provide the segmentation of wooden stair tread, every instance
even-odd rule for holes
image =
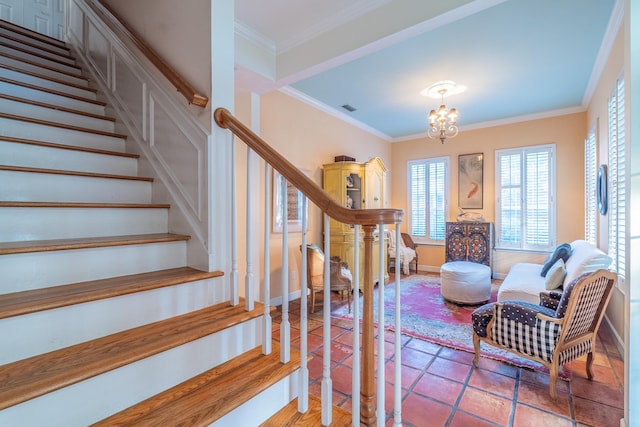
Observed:
[[[84,238],[62,239],[28,241],[0,242],[0,255],[67,250],[129,245],[133,245],[157,243],[183,241],[189,240],[191,236],[166,233],[156,233],[154,234],[131,235]]]
[[[4,409],[42,395],[79,382],[209,335],[245,321],[261,316],[265,308],[257,302],[254,311],[246,312],[243,304],[231,306],[226,302],[181,315],[120,332],[100,338],[0,366],[0,409]]]
[[[88,98],[75,95],[60,91],[51,89],[45,87],[27,83],[16,80],[0,77],[0,82],[11,84],[39,91],[46,92],[51,94],[68,98],[83,102],[89,103],[101,106],[106,106],[106,103]]]
[[[38,73],[17,67],[4,64],[0,64],[0,68],[6,69],[34,77],[50,81],[56,83],[72,87],[90,92],[97,93],[97,89],[70,82],[65,80],[57,79],[53,77],[43,74]],[[83,76],[77,76],[77,79],[80,80],[89,81],[89,79]]]
[[[0,98],[31,105],[50,109],[73,114],[92,118],[111,122],[115,122],[116,118],[86,112],[86,111],[77,110],[60,106],[18,97],[10,95],[0,93]]]
[[[15,45],[4,43],[0,37],[0,46],[1,46],[20,52],[27,54],[42,60],[53,62],[60,65],[79,70],[81,70],[81,67],[74,63],[76,59],[66,57],[63,55],[59,55],[60,59],[38,52]],[[74,62],[69,62],[69,60],[74,61]]]
[[[124,203],[102,202],[51,202],[29,201],[0,201],[0,207],[5,208],[111,208],[115,209],[120,208],[143,209],[170,209],[170,204],[135,203]]]
[[[19,166],[0,165],[0,170],[17,172],[40,173],[62,175],[67,175],[88,177],[101,178],[118,179],[138,181],[152,182],[155,180],[150,177],[143,177],[127,175],[120,175],[99,173],[54,169],[38,168]]]
[[[46,35],[42,34],[5,20],[0,19],[0,27],[1,27],[14,32],[52,45],[63,49],[70,50],[68,46],[62,41]]]
[[[300,363],[300,353],[294,350],[291,351],[291,361],[285,364],[281,364],[277,350],[268,355],[263,355],[260,346],[163,392],[122,411],[95,424],[93,426],[133,425],[140,426],[152,426],[165,425],[170,420],[171,425],[190,426],[208,425],[219,419],[269,387],[299,369]],[[274,342],[273,348],[279,348],[278,344]]]
[[[0,113],[0,118],[4,118],[9,119],[23,121],[29,123],[44,125],[59,128],[76,131],[99,135],[109,137],[126,139],[127,135],[87,128],[64,124],[56,122],[49,121],[32,118],[31,117],[21,116],[4,113]]]
[[[2,34],[1,37],[5,39],[21,45],[27,46],[30,48],[35,49],[46,52],[50,54],[62,57],[71,60],[75,60],[76,59],[68,48],[63,48],[67,53],[63,53],[54,49],[49,48],[13,36],[6,34]],[[56,46],[59,48],[61,46]]]
[[[309,407],[307,412],[303,414],[298,412],[298,402],[296,398],[268,420],[263,423],[260,427],[297,427],[318,426],[322,425],[322,414],[321,401],[317,396],[309,395]],[[332,413],[332,422],[330,426],[342,427],[351,426],[352,414],[345,409],[334,405]]]
[[[1,52],[0,55],[2,57],[8,58],[12,60],[31,65],[39,68],[44,69],[68,76],[77,78],[84,79],[84,76],[51,66],[35,61],[30,60],[22,57],[10,54],[11,53]]]
[[[77,304],[124,295],[216,277],[224,276],[222,271],[206,272],[187,267],[176,268],[89,281],[0,295],[0,319],[42,311]]]
[[[6,136],[0,136],[0,142],[2,141],[18,143],[60,149],[85,152],[99,154],[132,158],[137,159],[141,156],[137,154],[100,149],[87,147],[75,146],[35,140],[14,137]]]

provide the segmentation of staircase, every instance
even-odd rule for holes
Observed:
[[[153,203],[153,178],[138,176],[138,156],[126,153],[126,135],[114,133],[115,118],[106,116],[106,107],[65,44],[0,20],[0,272],[0,426],[169,425],[259,425],[295,398],[300,355],[292,350],[292,362],[281,364],[277,352],[263,356],[261,326],[265,307],[257,303],[253,311],[228,304],[227,280],[220,271],[204,272],[187,267],[187,236],[169,231],[169,205]]]

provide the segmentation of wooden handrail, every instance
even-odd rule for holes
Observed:
[[[102,0],[85,0],[87,5],[97,14],[101,17],[106,24],[114,29],[125,32],[129,36],[136,46],[158,69],[176,88],[187,100],[191,104],[205,108],[209,100],[207,96],[199,93],[174,69],[164,60],[160,56],[156,51],[149,46],[135,30],[131,27],[110,7]]]
[[[403,220],[404,210],[400,209],[351,209],[340,205],[317,184],[303,173],[262,139],[231,114],[227,109],[219,108],[214,111],[214,119],[219,126],[230,130],[276,170],[290,183],[300,191],[324,212],[337,221],[347,224],[361,225],[392,224],[399,223]]]

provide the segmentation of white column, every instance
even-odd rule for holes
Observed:
[[[401,426],[401,400],[402,396],[401,381],[401,315],[400,311],[401,305],[400,297],[401,293],[400,284],[400,270],[398,269],[399,255],[398,256],[399,248],[397,245],[395,276],[395,314],[394,318],[395,322],[394,345],[394,426]],[[396,222],[395,227],[395,241],[400,242],[401,237],[400,224]]]
[[[302,256],[301,261],[301,286],[300,309],[300,347],[301,361],[298,403],[298,412],[302,413],[306,413],[308,409],[309,375],[307,357],[308,350],[307,331],[308,310],[307,301],[308,280],[307,273],[307,266],[308,262],[307,255],[307,236],[308,214],[308,199],[302,195],[302,233],[301,252]]]
[[[384,304],[385,300],[384,295],[385,288],[384,279],[384,258],[386,252],[384,248],[384,224],[380,223],[378,227],[379,258],[378,263],[379,268],[378,273],[378,366],[377,389],[377,400],[376,417],[378,427],[384,427],[385,423],[385,335],[385,315]]]
[[[281,363],[288,363],[290,360],[290,335],[289,310],[289,277],[288,254],[288,226],[287,203],[287,182],[283,177],[281,180],[281,199],[282,235],[282,285],[281,289],[282,295],[282,318],[280,328],[280,345]]]
[[[263,343],[263,354],[270,354],[272,350],[272,319],[270,313],[270,246],[269,247],[270,240],[271,208],[270,199],[271,167],[264,161],[264,219],[263,248],[264,269],[263,272],[263,293],[264,311],[263,334],[264,338]]]
[[[360,255],[359,253],[360,225],[354,226],[354,260],[352,268],[353,278],[352,284],[353,292],[353,344],[352,367],[352,426],[360,426],[360,382],[361,378],[360,365],[360,310],[359,279],[360,275],[359,264]]]
[[[331,298],[330,289],[330,219],[328,215],[324,213],[324,254],[325,258],[324,267],[324,281],[323,285],[324,289],[323,314],[323,377],[321,382],[322,426],[329,426],[332,422],[332,383],[330,371],[331,343],[331,334],[330,313],[331,307],[330,298]]]

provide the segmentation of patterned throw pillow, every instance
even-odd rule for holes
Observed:
[[[592,273],[584,273],[575,279],[565,286],[561,297],[557,307],[555,317],[560,319],[564,318],[574,286],[584,277],[585,277]]]
[[[558,259],[549,270],[545,278],[545,286],[546,290],[553,290],[561,287],[566,276],[566,271],[564,262],[562,259]]]
[[[551,267],[555,264],[558,259],[562,259],[566,263],[570,256],[572,252],[571,245],[568,243],[564,243],[556,247],[552,255],[544,264],[540,273],[542,277],[546,277],[547,274]]]

